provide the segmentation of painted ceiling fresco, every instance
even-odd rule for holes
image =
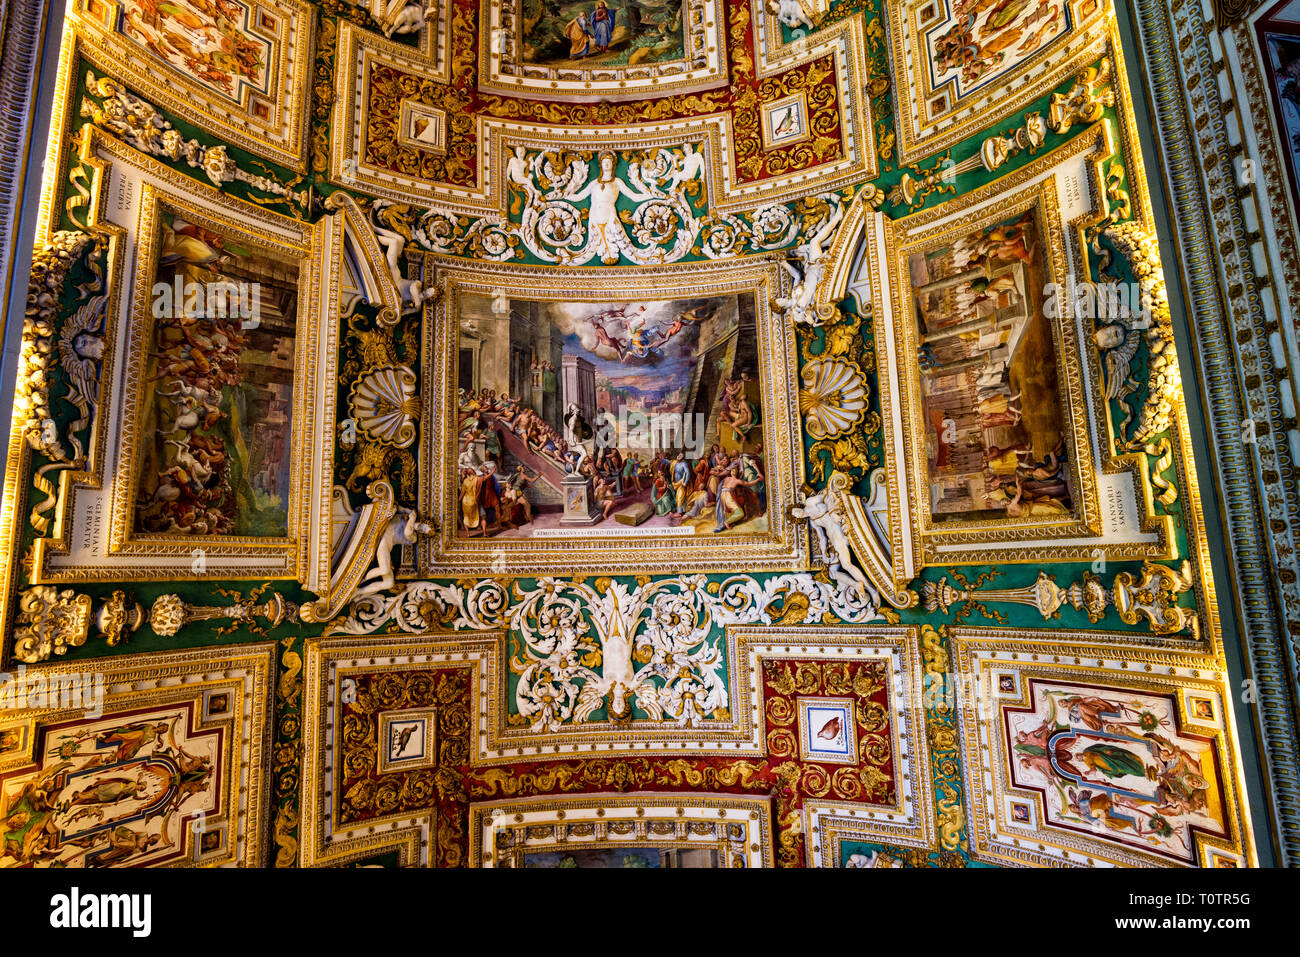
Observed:
[[[65,29],[3,506],[5,710],[0,710],[0,865],[647,867],[1253,865],[1259,861],[1215,580],[1171,311],[1120,32],[1109,0],[325,0],[74,0]]]

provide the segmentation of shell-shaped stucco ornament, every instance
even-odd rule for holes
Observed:
[[[352,414],[360,428],[376,441],[402,448],[410,445],[416,438],[415,420],[419,414],[419,403],[416,397],[416,376],[408,367],[383,367],[367,373],[360,378],[353,388],[351,399]]]
[[[799,392],[799,406],[809,435],[818,440],[839,435],[849,430],[863,418],[867,407],[867,386],[862,372],[856,363],[840,358],[812,359],[805,365],[801,373],[802,387]]]

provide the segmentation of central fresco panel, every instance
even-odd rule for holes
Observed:
[[[752,295],[666,301],[584,304],[508,300],[506,315],[494,315],[488,297],[462,297],[457,354],[458,404],[463,421],[458,439],[463,451],[458,459],[461,537],[546,537],[562,534],[565,522],[576,532],[640,528],[646,531],[676,528],[693,534],[760,533],[768,529],[761,435],[762,415],[757,353],[746,354],[756,341]],[[533,504],[523,491],[539,481],[553,502]],[[512,477],[499,496],[483,479],[500,471]],[[599,479],[591,494],[572,487],[590,472]],[[712,490],[717,506],[708,512],[706,490]]]
[[[480,55],[485,87],[531,96],[552,96],[558,91],[588,97],[645,96],[647,91],[666,93],[715,85],[725,74],[725,49],[719,0],[654,0],[633,4],[595,0],[556,3],[545,0],[507,0],[497,3],[483,2],[479,18],[488,27]]]
[[[770,300],[780,278],[772,261],[690,267],[651,278],[646,271],[607,271],[598,278],[573,270],[562,295],[551,274],[525,269],[467,270],[449,262],[431,260],[427,267],[439,283],[428,378],[442,383],[431,406],[441,430],[440,454],[425,460],[423,482],[442,531],[434,538],[429,567],[506,561],[540,569],[625,571],[661,563],[686,569],[724,569],[737,560],[788,570],[804,539],[784,511],[795,503],[801,466],[790,429],[795,417],[793,340],[773,318]]]
[[[115,682],[101,715],[34,703],[0,720],[0,865],[156,865],[610,867],[1251,865],[1257,862],[1170,310],[1114,11],[1100,0],[909,0],[898,4],[729,0],[412,0],[408,3],[93,3],[76,4],[62,56],[46,194],[4,511],[6,657],[40,673],[100,666]],[[200,678],[160,647],[182,641]]]

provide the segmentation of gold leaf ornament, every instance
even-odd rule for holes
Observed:
[[[799,392],[799,407],[809,434],[819,440],[841,435],[854,427],[864,416],[867,406],[867,386],[861,370],[855,363],[839,358],[813,360],[806,364],[801,373],[802,387]]]

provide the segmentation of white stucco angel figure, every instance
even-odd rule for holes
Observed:
[[[416,0],[367,0],[366,8],[386,36],[391,37],[395,34],[405,34],[416,33],[423,29],[425,25],[436,18],[438,9],[437,4],[434,0],[427,0],[423,3]]]
[[[353,600],[389,590],[396,583],[392,557],[392,550],[397,546],[415,544],[419,535],[433,534],[433,526],[419,518],[413,509],[399,508],[390,520],[376,548],[375,564],[362,579],[363,583],[353,594]]]
[[[630,717],[632,700],[655,721],[663,718],[663,709],[658,690],[652,682],[638,679],[632,658],[633,650],[631,641],[619,633],[602,636],[602,657],[600,674],[590,679],[583,685],[576,704],[574,714],[576,720],[585,722],[600,706],[607,706],[607,713],[612,721]]]
[[[805,241],[794,248],[793,255],[802,265],[799,269],[787,262],[781,263],[794,282],[789,296],[773,299],[773,305],[784,312],[786,318],[795,323],[804,323],[814,326],[820,325],[832,309],[829,305],[816,302],[819,287],[829,264],[829,257],[826,246],[843,217],[843,206],[837,198],[833,201],[834,211]]]
[[[850,545],[844,531],[841,504],[833,487],[829,486],[823,491],[804,497],[801,506],[792,507],[789,514],[794,518],[808,520],[818,541],[821,551],[827,562],[830,577],[838,585],[854,592],[861,598],[875,603],[879,603],[879,594],[855,563]]]
[[[607,266],[618,263],[621,248],[630,244],[620,222],[616,205],[620,194],[634,202],[641,202],[654,198],[652,194],[636,191],[615,175],[615,153],[603,150],[599,155],[600,173],[598,178],[589,182],[576,194],[564,198],[575,203],[589,198],[587,249],[593,250]]]
[[[405,278],[402,268],[402,257],[407,240],[405,235],[379,224],[380,218],[392,223],[394,214],[392,207],[377,204],[375,221],[371,222],[376,238],[383,249],[392,280],[402,301],[402,313],[407,314],[419,311],[427,301],[437,296],[437,289],[426,289],[420,280]]]
[[[769,12],[777,16],[780,23],[792,29],[802,26],[810,28],[814,26],[799,0],[769,0],[768,5]]]

